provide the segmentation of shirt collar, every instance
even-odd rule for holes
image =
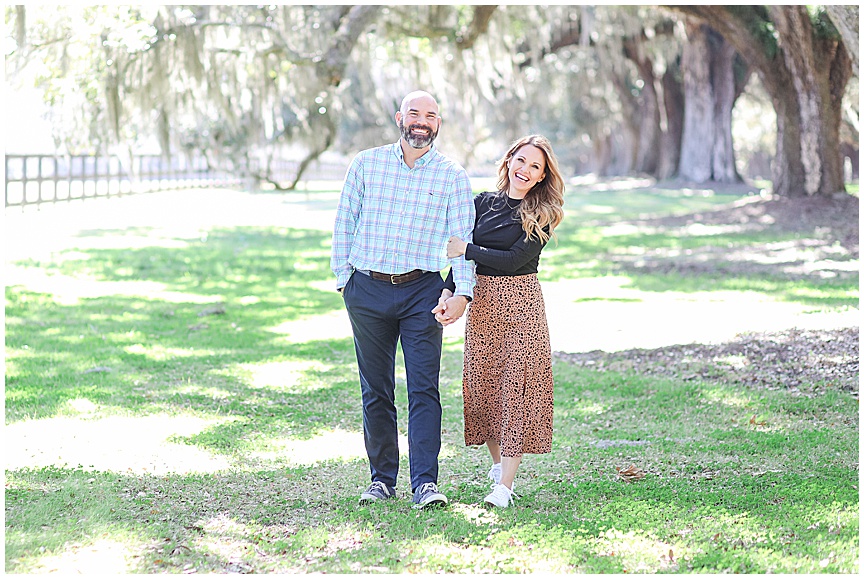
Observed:
[[[437,154],[437,149],[433,143],[428,151],[415,162],[415,167],[421,167],[430,162],[433,157]],[[404,154],[401,145],[401,139],[394,144],[394,153],[402,164],[404,162]]]

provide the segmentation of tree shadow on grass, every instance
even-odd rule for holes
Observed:
[[[654,477],[632,484],[611,480],[547,480],[522,493],[514,509],[489,511],[477,505],[486,485],[463,484],[456,492],[446,486],[451,502],[447,509],[416,512],[406,497],[358,509],[355,490],[343,484],[364,472],[363,461],[318,464],[316,468],[159,477],[60,469],[15,472],[6,492],[7,547],[27,554],[6,570],[37,565],[44,534],[49,530],[66,538],[66,545],[50,544],[45,556],[69,553],[68,545],[85,546],[106,532],[124,537],[130,566],[119,572],[156,573],[194,567],[201,572],[466,572],[577,572],[688,571],[789,572],[811,564],[810,572],[848,572],[857,551],[856,496],[849,473],[831,468],[817,477],[796,473],[683,478]],[[22,528],[19,523],[32,520],[35,508],[40,508],[42,530]],[[816,567],[830,549],[836,558]]]
[[[634,349],[616,352],[555,353],[555,357],[575,365],[600,371],[633,372],[642,375],[662,376],[685,380],[740,384],[753,388],[784,389],[799,393],[811,393],[821,388],[828,388],[855,393],[859,386],[859,329],[855,327],[830,330],[802,330],[792,329],[781,332],[745,334],[730,342],[719,344],[696,344],[676,345],[654,349]]]
[[[541,260],[541,278],[548,281],[627,274],[634,289],[653,292],[705,292],[722,290],[759,292],[782,300],[820,307],[858,307],[858,198],[848,196],[841,199],[792,200],[746,197],[722,206],[707,206],[688,211],[686,202],[671,216],[663,197],[642,192],[632,201],[655,213],[645,215],[629,212],[588,219],[584,207],[603,202],[597,195],[583,194],[584,200],[574,208],[568,205],[568,216],[556,232],[557,240],[550,243]],[[627,196],[608,200],[610,210],[629,206]]]

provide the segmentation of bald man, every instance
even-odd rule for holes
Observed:
[[[405,96],[394,118],[401,135],[398,142],[360,152],[351,163],[344,181],[333,232],[331,264],[352,325],[362,395],[364,440],[370,465],[371,485],[361,494],[360,504],[395,498],[399,463],[397,416],[395,404],[395,362],[397,343],[401,342],[407,379],[409,468],[414,508],[446,505],[448,499],[437,487],[442,413],[438,389],[443,327],[432,313],[445,286],[441,270],[451,265],[456,288],[446,305],[449,316],[459,319],[473,295],[474,278],[473,263],[462,259],[447,260],[445,246],[452,235],[470,240],[475,218],[472,188],[465,169],[436,150],[434,143],[442,124],[437,100],[425,91],[414,91]]]

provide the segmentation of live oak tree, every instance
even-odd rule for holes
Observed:
[[[340,87],[355,43],[381,10],[375,6],[224,6],[164,6],[14,7],[15,50],[8,56],[21,69],[26,62],[38,68],[36,83],[44,89],[54,109],[73,118],[58,119],[59,137],[69,150],[124,153],[144,136],[155,135],[165,156],[176,150],[205,154],[211,163],[233,172],[269,181],[269,164],[275,152],[285,150],[286,145],[302,143],[301,170],[331,146],[338,126]]]
[[[825,9],[802,6],[730,6],[694,5],[673,7],[696,17],[721,34],[756,71],[771,99],[777,115],[777,147],[772,170],[773,190],[778,194],[793,197],[831,194],[845,190],[839,133],[843,96],[852,72],[852,58]]]

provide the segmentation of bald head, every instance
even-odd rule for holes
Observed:
[[[417,108],[414,104],[420,105],[421,103],[433,107],[437,114],[438,108],[438,104],[434,97],[429,92],[418,90],[407,94],[403,99],[400,106],[400,111],[403,115],[411,108]]]

